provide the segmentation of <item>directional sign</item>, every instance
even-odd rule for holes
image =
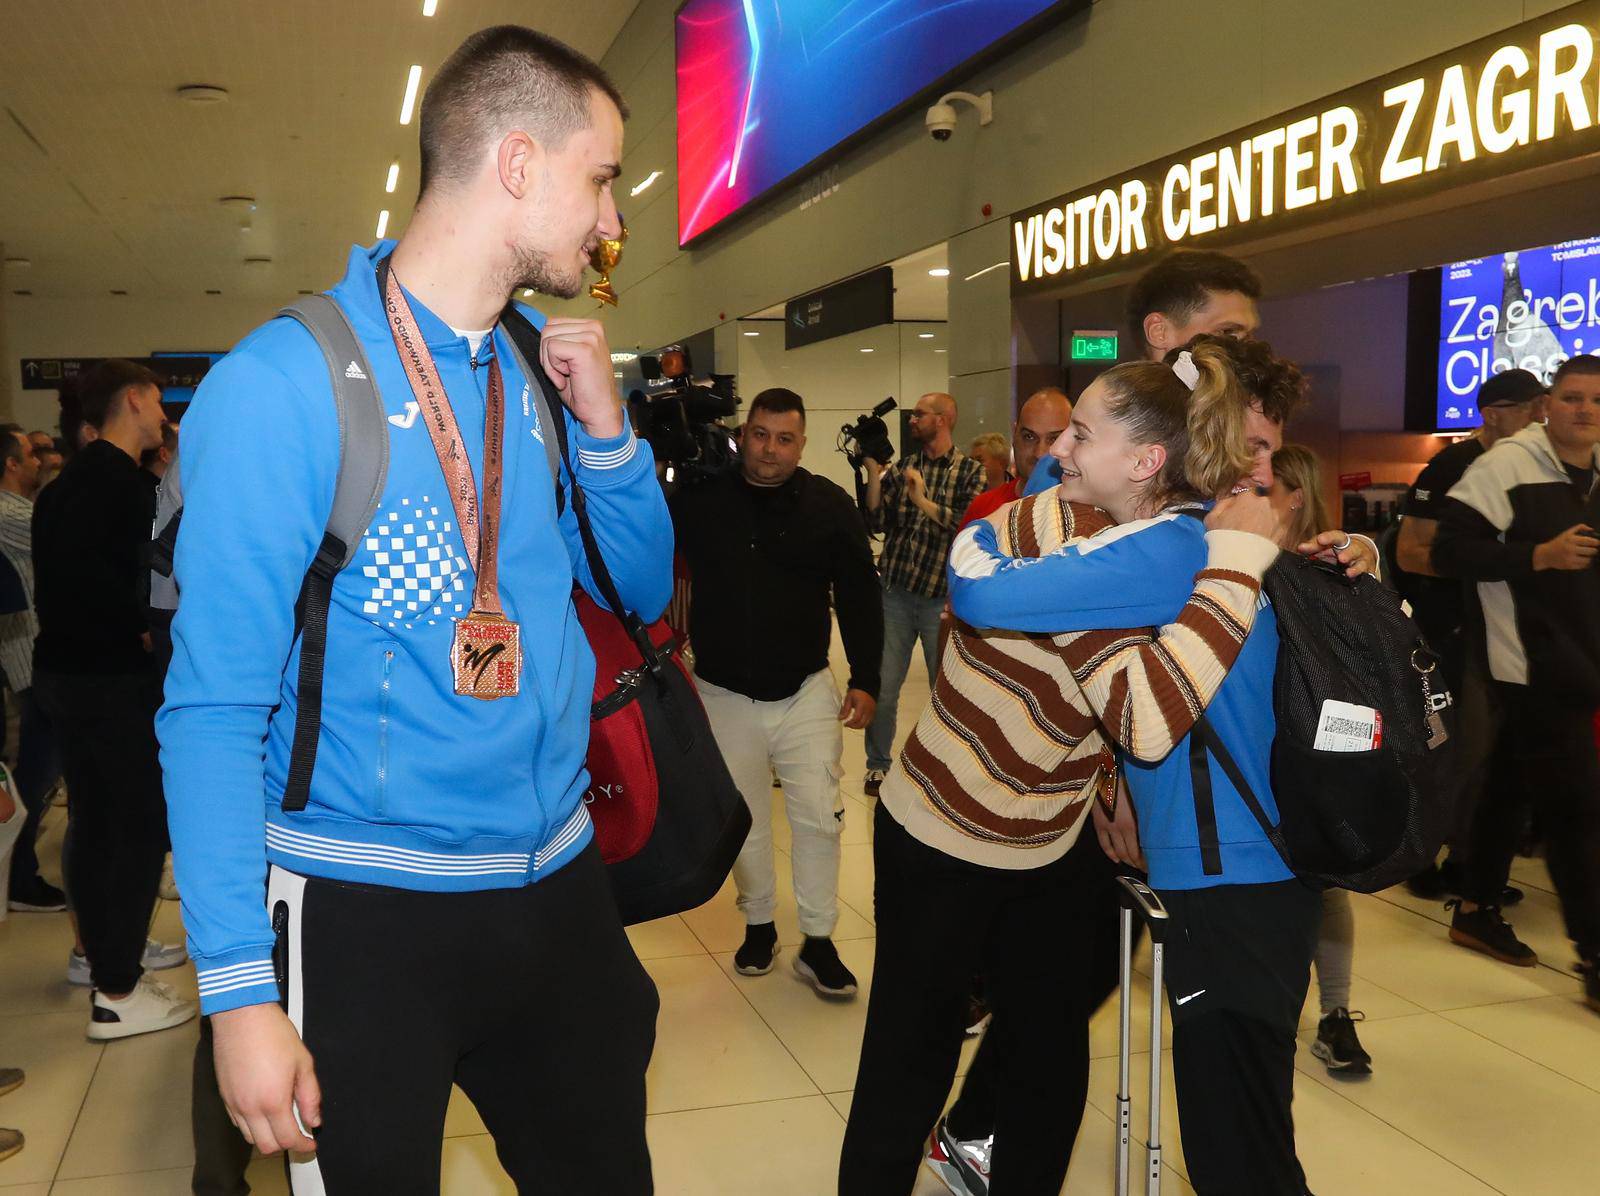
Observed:
[[[79,374],[106,358],[99,357],[74,358],[21,358],[23,390],[58,390]],[[163,387],[194,388],[213,365],[211,358],[203,356],[161,356],[157,357],[135,357],[125,359],[148,368],[157,375]]]

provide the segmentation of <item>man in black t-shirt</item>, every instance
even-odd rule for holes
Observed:
[[[1448,688],[1458,698],[1460,718],[1471,721],[1481,715],[1479,695],[1468,688],[1483,686],[1483,679],[1467,667],[1469,622],[1481,626],[1476,597],[1466,582],[1439,576],[1432,563],[1432,548],[1447,495],[1477,459],[1496,443],[1521,431],[1532,421],[1546,389],[1532,372],[1515,368],[1493,376],[1480,387],[1476,402],[1484,421],[1471,437],[1446,446],[1431,459],[1405,497],[1396,545],[1396,586],[1412,607],[1414,617],[1432,647],[1438,652]],[[1431,866],[1408,882],[1408,888],[1417,895],[1433,900],[1459,892],[1462,870],[1454,849],[1441,866]],[[1466,819],[1475,803],[1470,793],[1459,804]],[[1512,888],[1504,897],[1505,904],[1514,904],[1522,895]],[[1470,778],[1483,770],[1465,769],[1471,790],[1479,788]],[[1471,641],[1481,644],[1481,633]]]
[[[700,694],[719,747],[751,811],[753,826],[732,872],[747,936],[734,957],[735,970],[748,976],[770,972],[778,946],[771,782],[774,773],[781,786],[791,832],[789,853],[802,943],[794,969],[825,997],[854,995],[857,979],[840,959],[831,939],[838,916],[838,879],[844,806],[839,786],[843,728],[864,729],[873,718],[880,682],[884,627],[881,591],[862,516],[842,489],[798,466],[805,443],[805,410],[799,394],[773,388],[754,397],[741,438],[739,471],[678,491],[670,505],[679,550],[688,566],[691,586],[689,624]],[[851,673],[842,698],[829,671],[830,598]]]

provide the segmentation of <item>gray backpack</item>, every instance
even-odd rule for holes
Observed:
[[[340,440],[340,463],[333,505],[319,549],[305,575],[294,613],[302,641],[298,678],[298,702],[289,773],[282,804],[285,811],[302,811],[307,804],[319,737],[328,612],[334,579],[353,560],[385,490],[389,451],[385,410],[364,351],[340,305],[328,295],[313,295],[281,309],[279,314],[296,320],[312,335],[325,356],[332,382]],[[512,355],[536,397],[559,513],[564,510],[565,496],[560,480],[567,433],[561,411],[553,407],[530,363],[538,360],[539,333],[515,305],[509,303],[501,318],[512,345]],[[157,612],[175,612],[180,598],[174,575],[174,559],[183,506],[179,459],[174,459],[162,481],[151,546],[151,607]]]

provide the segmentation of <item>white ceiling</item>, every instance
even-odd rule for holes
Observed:
[[[230,295],[277,297],[296,289],[320,289],[335,280],[351,243],[371,243],[380,208],[393,210],[389,235],[396,235],[416,195],[418,123],[398,124],[407,70],[420,63],[424,89],[434,68],[473,30],[502,22],[530,24],[599,59],[639,0],[440,0],[435,17],[422,17],[422,0],[8,0],[0,0],[0,240],[7,256],[31,259],[30,269],[6,269],[5,287],[63,299],[127,289],[131,297],[189,298],[217,288]],[[205,107],[180,101],[174,91],[187,83],[227,88],[229,102]],[[255,195],[259,204],[249,233],[217,199],[231,195]],[[383,193],[388,166],[400,161],[397,193]],[[271,265],[245,266],[250,256],[270,256]]]
[[[894,316],[899,321],[943,321],[948,319],[948,276],[933,277],[929,270],[948,268],[946,243],[942,242],[888,263],[894,271]],[[785,305],[778,304],[745,317],[751,319],[784,319]]]

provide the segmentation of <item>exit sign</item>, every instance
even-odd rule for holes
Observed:
[[[1071,340],[1070,361],[1116,361],[1118,354],[1118,334],[1114,331],[1074,331]]]

